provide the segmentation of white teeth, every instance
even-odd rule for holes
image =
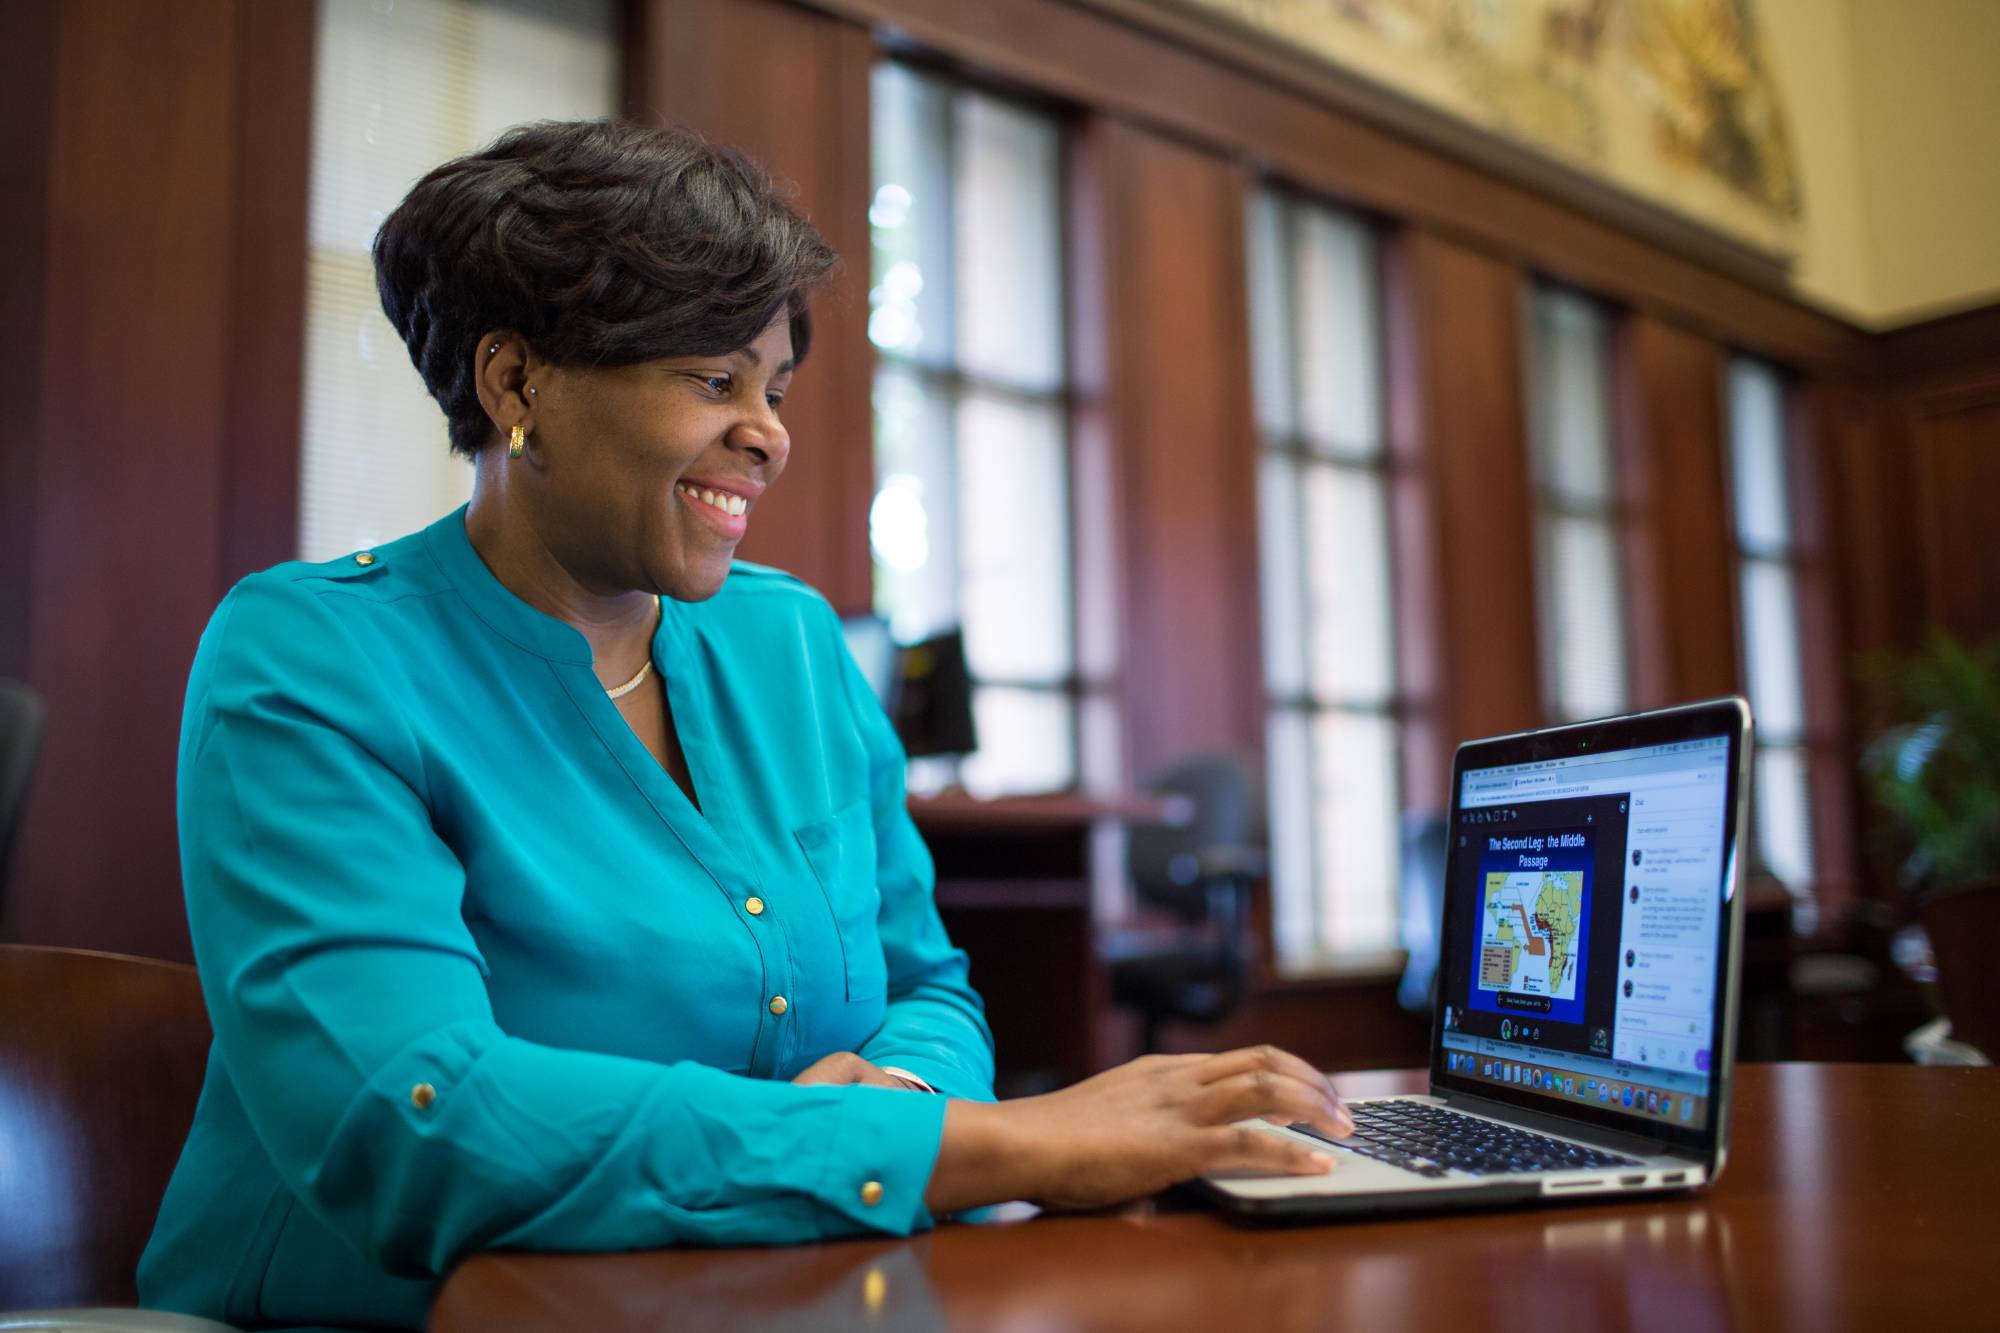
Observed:
[[[692,499],[698,500],[733,516],[740,516],[747,512],[748,501],[742,497],[723,492],[694,487],[687,484],[679,484],[677,488]]]

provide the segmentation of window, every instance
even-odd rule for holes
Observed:
[[[982,795],[1062,789],[1077,782],[1077,686],[1062,269],[1061,138],[1054,120],[895,64],[882,64],[873,80],[870,338],[880,354],[873,388],[876,486],[869,517],[876,611],[906,643],[959,625],[964,634],[979,745],[957,771],[966,788]],[[910,771],[913,788],[935,787],[951,775],[951,764],[917,760]]]
[[[1280,965],[1296,971],[1330,955],[1385,953],[1396,948],[1399,841],[1398,699],[1392,601],[1377,246],[1369,230],[1355,219],[1274,192],[1256,195],[1250,211],[1251,311],[1257,416],[1260,436],[1259,511],[1275,943]]]
[[[1808,794],[1809,759],[1800,644],[1798,553],[1785,425],[1785,390],[1777,370],[1766,364],[1739,356],[1728,368],[1730,483],[1737,546],[1743,677],[1755,717],[1757,740],[1753,793],[1753,823],[1757,858],[1799,898],[1810,896],[1814,874]]]
[[[440,163],[484,144],[512,125],[536,120],[604,117],[618,109],[619,7],[614,0],[512,0],[503,6],[464,0],[321,0],[317,12],[299,550],[305,559],[324,559],[390,539],[427,524],[468,499],[472,469],[448,449],[446,423],[378,304],[370,251],[377,227],[421,175]]]
[[[1589,298],[1544,285],[1530,294],[1528,410],[1535,487],[1538,595],[1545,706],[1551,721],[1564,722],[1619,713],[1627,707],[1627,674],[1608,374],[1608,336],[1604,312]]]

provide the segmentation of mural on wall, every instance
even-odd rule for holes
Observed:
[[[1795,253],[1804,211],[1790,131],[1753,0],[1170,0],[1179,5],[1223,14],[1396,90],[1517,140],[1666,207],[1680,211],[1766,251]]]

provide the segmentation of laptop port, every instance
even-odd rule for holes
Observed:
[[[1674,1172],[1663,1176],[1661,1182],[1665,1185],[1674,1185],[1684,1183],[1686,1179],[1686,1172]]]
[[[1592,1178],[1592,1179],[1552,1182],[1549,1188],[1553,1191],[1601,1187],[1604,1182],[1600,1179]]]
[[[1618,1178],[1621,1186],[1640,1186],[1646,1183],[1646,1177],[1643,1173],[1634,1175],[1625,1175]]]

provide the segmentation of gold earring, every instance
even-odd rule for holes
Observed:
[[[526,435],[525,429],[521,424],[517,424],[512,427],[509,441],[508,452],[510,459],[518,459],[522,457],[524,452]]]

